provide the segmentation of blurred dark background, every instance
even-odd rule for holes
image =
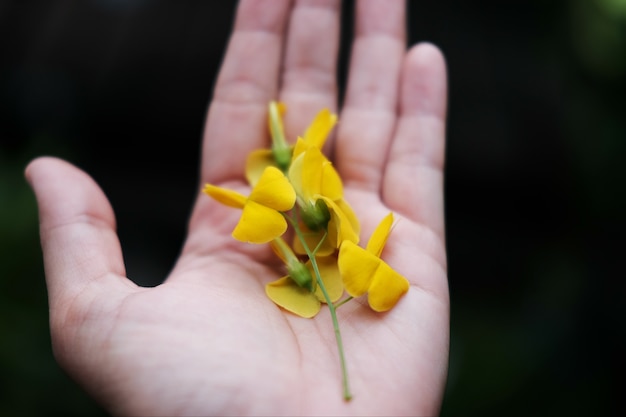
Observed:
[[[622,397],[625,346],[624,251],[626,196],[626,0],[409,1],[410,42],[432,41],[444,51],[449,67],[449,106],[446,187],[447,238],[452,306],[450,371],[442,415],[615,415],[626,411]],[[105,415],[56,365],[51,353],[47,319],[47,303],[34,197],[23,179],[23,167],[35,156],[46,154],[64,157],[89,172],[103,188],[115,208],[129,276],[142,285],[155,285],[167,275],[183,241],[187,219],[195,195],[200,141],[205,113],[234,15],[235,1],[87,0],[0,0],[0,298],[0,416]],[[344,46],[350,39],[352,1],[344,5]],[[344,80],[347,60],[345,48],[339,76]]]

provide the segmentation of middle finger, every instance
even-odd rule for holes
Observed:
[[[287,105],[287,111],[284,117],[285,132],[289,141],[294,141],[298,135],[302,135],[318,111],[325,107],[335,112],[337,99],[337,90],[336,71],[339,43],[340,0],[297,0],[294,6],[289,23],[279,99]]]

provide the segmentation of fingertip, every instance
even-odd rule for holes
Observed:
[[[400,213],[417,222],[425,225],[435,232],[443,242],[444,236],[443,200],[443,171],[445,160],[445,135],[447,96],[446,64],[443,54],[435,45],[425,42],[413,46],[407,53],[403,62],[400,104],[400,117],[394,141],[390,150],[383,188],[383,196],[386,203]],[[415,178],[419,178],[419,182],[410,182]]]
[[[40,235],[50,300],[53,304],[79,291],[94,279],[108,275],[125,276],[125,270],[119,241],[117,236],[114,212],[104,192],[86,172],[69,162],[56,157],[42,156],[34,159],[28,163],[25,169],[25,176],[34,191],[39,213]]]
[[[26,180],[32,188],[33,186],[33,176],[36,176],[39,169],[39,167],[42,163],[45,164],[47,160],[52,159],[56,159],[52,157],[42,156],[41,157],[37,157],[31,160],[26,166],[24,170],[24,175]]]
[[[409,53],[418,57],[425,61],[432,61],[437,60],[441,62],[445,62],[445,58],[443,52],[438,46],[431,42],[427,41],[423,41],[418,43],[411,47]]]
[[[447,103],[447,69],[445,57],[440,48],[429,42],[421,42],[411,47],[406,56],[403,70],[402,109],[404,113],[431,114],[440,118],[445,119]]]
[[[69,162],[58,157],[52,156],[38,156],[31,160],[26,166],[24,170],[24,174],[27,181],[34,186],[39,178],[46,177],[53,171],[64,170],[76,170],[78,168]]]
[[[70,221],[76,216],[86,214],[96,219],[102,220],[111,227],[115,227],[115,220],[113,211],[104,193],[92,178],[85,172],[73,164],[60,158],[51,156],[41,156],[35,158],[28,163],[24,171],[25,178],[35,193],[40,212],[40,220],[43,226],[47,226]]]

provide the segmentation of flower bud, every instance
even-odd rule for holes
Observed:
[[[293,251],[282,238],[276,238],[271,243],[271,247],[273,250],[286,265],[289,277],[301,287],[306,288],[311,292],[315,290],[315,282],[312,277],[310,270],[298,258]]]
[[[271,150],[276,164],[282,171],[286,171],[291,162],[292,154],[292,150],[285,138],[283,125],[281,115],[285,112],[285,108],[284,104],[273,101],[269,103],[269,124],[272,140]]]
[[[310,270],[306,266],[306,265],[300,262],[299,262],[288,265],[288,273],[291,279],[296,282],[299,286],[307,289],[312,292],[314,290],[313,281],[314,283]]]

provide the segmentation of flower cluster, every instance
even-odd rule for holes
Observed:
[[[258,244],[269,244],[286,266],[286,275],[266,285],[266,294],[277,305],[294,314],[307,318],[314,317],[324,304],[328,305],[333,319],[343,365],[343,354],[335,309],[350,300],[367,294],[368,305],[374,310],[380,312],[390,310],[409,289],[409,282],[380,258],[393,224],[393,214],[389,213],[378,225],[364,248],[360,246],[360,223],[354,211],[344,197],[342,180],[332,163],[323,153],[324,144],[339,119],[326,108],[320,111],[302,136],[297,137],[293,146],[285,138],[282,117],[286,109],[284,103],[269,102],[268,122],[272,141],[271,148],[252,151],[247,157],[245,174],[252,191],[247,197],[235,191],[210,184],[205,185],[204,192],[221,203],[242,210],[241,216],[231,236],[240,241]],[[344,367],[344,396],[349,397]]]

